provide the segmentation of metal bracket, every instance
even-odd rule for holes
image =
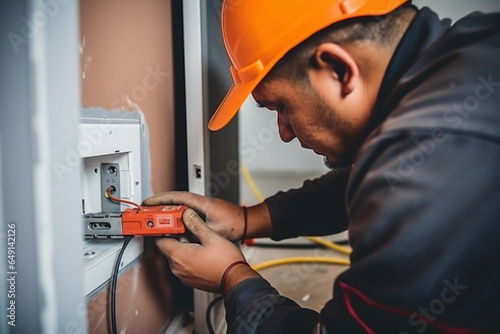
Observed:
[[[120,208],[121,208],[120,203],[113,201],[105,196],[106,189],[111,186],[113,187],[113,191],[109,192],[116,197],[120,197],[120,168],[118,163],[101,163],[101,202],[102,212],[107,213],[116,213],[121,211]]]
[[[93,214],[87,214],[83,216],[83,221],[85,234],[86,238],[122,238],[122,213],[95,213]]]

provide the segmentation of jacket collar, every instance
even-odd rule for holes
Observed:
[[[377,126],[381,124],[390,113],[394,107],[390,105],[390,98],[391,94],[398,83],[403,76],[430,45],[447,31],[451,25],[451,19],[446,19],[440,20],[437,14],[426,6],[419,11],[403,36],[395,51],[384,76],[376,103],[374,108],[370,125],[366,134],[368,136]]]

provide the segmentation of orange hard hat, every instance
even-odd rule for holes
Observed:
[[[279,60],[290,50],[315,33],[337,22],[356,17],[369,16],[380,16],[388,13],[410,0],[234,0],[224,0],[221,19],[223,41],[231,63],[230,71],[233,79],[233,84],[226,96],[209,122],[209,128],[214,131],[221,129],[232,119],[245,100]]]

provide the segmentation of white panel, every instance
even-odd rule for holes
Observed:
[[[204,105],[203,100],[204,93],[203,86],[202,30],[201,25],[202,20],[201,15],[201,5],[200,0],[183,0],[183,14],[185,54],[186,110],[187,133],[188,173],[189,191],[204,195],[205,193],[205,165],[206,161],[204,151],[204,136],[207,126],[204,119],[203,112]],[[213,295],[195,289],[194,294],[195,326],[195,332],[198,334],[207,334],[208,330],[206,326],[205,311]],[[199,168],[199,177],[197,177],[196,168]]]
[[[82,247],[82,252],[84,260],[84,292],[87,296],[100,287],[105,287],[112,274],[117,254],[121,250],[123,243],[123,239],[91,239],[83,242]],[[120,270],[132,263],[143,251],[143,238],[135,237],[129,243],[126,250],[123,255],[120,265]]]
[[[35,243],[38,277],[40,307],[39,311],[41,323],[38,332],[45,333],[60,333],[68,330],[86,332],[85,310],[81,308],[83,293],[82,263],[78,246],[81,239],[81,231],[79,209],[79,179],[80,165],[70,168],[71,172],[61,181],[53,167],[53,163],[64,160],[66,147],[74,147],[77,140],[76,130],[80,108],[80,87],[78,41],[78,2],[59,1],[45,2],[30,0],[28,4],[28,15],[17,19],[26,22],[28,34],[28,47],[30,74],[30,103],[31,127],[32,152],[35,156],[33,162],[33,191],[35,219],[33,229],[37,235]],[[27,316],[19,316],[21,322]]]
[[[121,192],[120,197],[140,204],[142,201],[141,158],[141,125],[138,120],[133,124],[120,124],[118,119],[110,123],[103,118],[101,122],[94,119],[93,123],[79,123],[79,142],[75,153],[81,156],[83,168],[81,179],[82,198],[82,213],[97,213],[102,212],[101,201],[101,163],[118,163],[120,167],[120,184]],[[114,240],[106,239],[88,239],[83,242],[81,254],[84,262],[84,293],[87,295],[107,283],[111,276],[115,259],[123,243],[123,239]],[[128,265],[143,253],[143,238],[133,238],[129,244],[120,265],[120,269]],[[121,212],[130,206],[121,203]]]
[[[203,113],[203,82],[202,49],[201,10],[199,0],[183,1],[184,23],[185,65],[186,104],[187,140],[188,164],[188,174],[189,190],[194,193],[205,194],[205,171],[204,136],[206,129]],[[200,167],[201,172],[198,178],[195,172],[196,167]]]

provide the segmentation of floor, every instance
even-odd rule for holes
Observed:
[[[267,280],[283,295],[297,302],[300,306],[320,311],[325,303],[332,297],[332,290],[334,278],[348,267],[337,265],[328,265],[313,263],[303,264],[296,264],[282,265],[261,270],[260,274]],[[255,246],[243,246],[242,250],[249,263],[254,264],[261,263],[268,260],[299,256],[312,256],[342,258],[346,258],[347,256],[315,244],[304,238],[298,238],[277,242],[267,239],[255,240]],[[286,190],[291,188],[300,187],[304,180],[318,176],[316,173],[282,173],[278,174],[265,172],[259,173],[254,172],[250,176],[263,196],[268,197],[280,190]],[[259,202],[255,193],[248,185],[247,179],[241,176],[241,204],[252,205]],[[346,232],[337,235],[327,236],[325,239],[336,242],[344,242],[348,239]],[[194,334],[193,324],[187,324],[181,334]]]

